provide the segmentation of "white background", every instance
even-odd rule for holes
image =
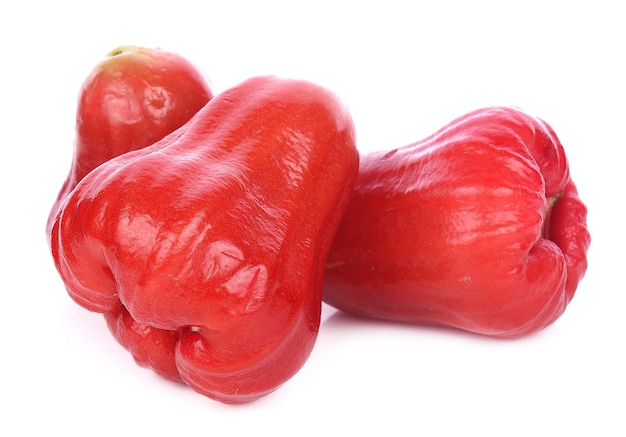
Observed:
[[[84,2],[24,0],[0,5],[1,216],[0,267],[2,274],[0,389],[0,435],[8,435],[259,435],[421,435],[542,436],[565,435],[626,436],[625,324],[624,185],[626,17],[619,1],[506,1],[368,2],[319,1],[308,3],[267,1],[130,1]],[[168,382],[135,365],[130,355],[113,341],[100,315],[89,313],[69,300],[48,253],[44,232],[47,213],[67,173],[71,161],[76,97],[82,81],[109,50],[125,44],[157,46],[180,53],[202,68],[219,92],[253,75],[274,74],[312,80],[333,90],[348,103],[355,121],[360,151],[394,148],[418,140],[467,111],[489,105],[516,105],[552,124],[569,155],[572,174],[589,209],[588,221],[593,240],[589,255],[589,269],[567,311],[557,322],[537,335],[514,341],[500,341],[449,330],[405,326],[355,319],[325,307],[316,348],[302,370],[271,396],[246,406],[226,406]]]

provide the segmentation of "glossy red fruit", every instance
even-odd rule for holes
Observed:
[[[183,125],[214,96],[211,85],[199,69],[181,55],[166,50],[131,46],[123,46],[111,51],[104,60],[97,64],[81,86],[76,115],[76,134],[73,159],[69,173],[50,212],[47,227],[48,236],[57,210],[65,198],[88,173],[102,163],[128,151],[140,149],[154,143]]]
[[[354,192],[329,256],[325,282],[324,298],[327,303],[347,312],[369,317],[411,323],[445,325],[491,336],[516,337],[529,334],[550,325],[564,312],[587,268],[587,251],[590,241],[586,220],[587,209],[580,199],[571,177],[565,151],[549,124],[517,109],[506,107],[493,107],[476,110],[457,119],[424,140],[400,148],[370,153],[361,157],[360,171]]]

